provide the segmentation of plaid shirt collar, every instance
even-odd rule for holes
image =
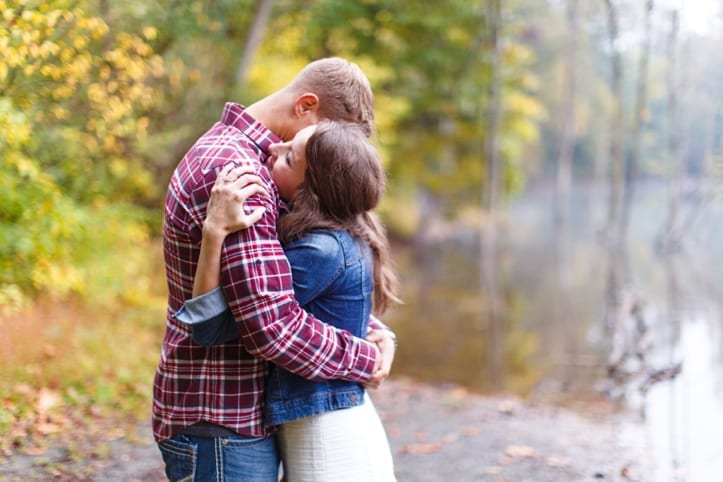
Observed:
[[[260,122],[247,113],[244,106],[231,102],[226,102],[220,121],[222,124],[233,127],[239,130],[263,152],[267,156],[263,160],[263,165],[270,154],[269,147],[272,144],[284,142]],[[277,204],[281,215],[287,212],[289,208],[286,202],[278,197]]]
[[[221,117],[220,122],[225,125],[233,127],[239,130],[255,144],[268,156],[269,154],[269,146],[274,143],[279,143],[283,141],[273,133],[264,125],[246,112],[245,107],[239,104],[231,102],[227,102],[224,107]]]

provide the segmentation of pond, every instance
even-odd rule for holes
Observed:
[[[557,237],[553,225],[553,193],[540,189],[505,206],[505,222],[499,229],[496,271],[497,304],[492,305],[480,286],[480,244],[476,235],[461,231],[421,247],[393,246],[402,280],[404,303],[388,317],[401,339],[394,372],[429,381],[459,383],[482,392],[503,391],[570,406],[607,401],[625,409],[642,429],[655,465],[654,481],[685,480],[691,482],[718,480],[723,470],[723,319],[720,308],[723,295],[723,209],[714,202],[713,191],[691,190],[676,211],[679,240],[671,250],[661,249],[660,234],[666,225],[669,203],[666,187],[650,184],[638,188],[624,253],[607,248],[600,231],[604,224],[606,191],[590,185],[573,193],[567,237]],[[495,319],[488,320],[489,306],[494,306]]]

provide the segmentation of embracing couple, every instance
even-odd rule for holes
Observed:
[[[398,300],[386,234],[373,213],[384,191],[385,177],[377,151],[368,139],[374,130],[373,97],[369,81],[356,64],[339,58],[325,58],[308,64],[287,86],[247,107],[227,102],[219,121],[193,144],[172,175],[166,199],[163,233],[164,256],[169,293],[165,336],[154,382],[153,427],[169,480],[221,481],[298,482],[395,481],[392,459],[384,428],[364,388],[377,388],[388,375],[394,357],[396,337],[377,317]]]

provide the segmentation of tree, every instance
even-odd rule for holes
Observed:
[[[21,2],[0,0],[0,44],[4,57],[0,67],[0,106],[2,121],[0,132],[0,156],[3,160],[0,170],[0,257],[3,269],[0,275],[0,299],[3,305],[21,303],[25,296],[42,292],[53,295],[82,292],[102,275],[103,269],[89,270],[88,260],[104,247],[132,246],[147,239],[147,228],[138,214],[132,214],[123,201],[142,199],[153,190],[153,180],[131,152],[135,140],[145,136],[148,123],[142,112],[151,107],[157,90],[152,80],[163,76],[163,64],[148,45],[147,40],[155,35],[155,30],[148,27],[141,36],[123,32],[110,32],[103,19],[89,15],[76,2],[56,1]],[[112,270],[117,266],[109,261],[104,266]],[[108,228],[115,225],[120,228],[115,234]],[[132,255],[125,260],[130,268]]]
[[[579,48],[578,43],[580,20],[578,0],[568,0],[567,5],[567,38],[564,63],[564,76],[560,91],[562,99],[559,140],[559,150],[557,164],[554,220],[556,241],[555,245],[557,296],[558,318],[565,328],[566,341],[570,341],[574,333],[574,326],[572,315],[570,272],[571,268],[570,255],[569,209],[572,180],[572,168],[574,151],[577,135],[576,131],[577,79]],[[575,346],[572,341],[569,346]]]
[[[489,0],[488,5],[488,22],[486,30],[490,33],[487,44],[488,60],[491,77],[488,87],[487,98],[486,126],[489,130],[485,140],[484,149],[486,170],[488,179],[483,192],[482,212],[486,215],[486,222],[482,223],[480,263],[481,296],[486,306],[482,309],[484,325],[488,332],[488,364],[492,386],[499,387],[502,381],[503,369],[503,354],[502,349],[504,342],[502,330],[504,317],[500,308],[497,268],[497,228],[498,192],[501,184],[498,175],[500,165],[499,142],[502,101],[501,87],[502,87],[500,52],[500,32],[502,27],[501,0]]]
[[[666,251],[675,248],[680,241],[676,235],[680,234],[675,231],[679,215],[679,207],[680,179],[683,173],[680,151],[679,137],[680,127],[680,115],[678,98],[679,94],[677,78],[678,78],[678,64],[677,47],[679,27],[679,19],[677,10],[673,10],[670,15],[670,28],[666,46],[668,63],[667,76],[667,125],[668,131],[667,154],[666,159],[668,163],[668,186],[669,200],[667,217],[660,235],[660,244]]]
[[[619,39],[618,10],[612,0],[604,0],[607,14],[609,51],[611,68],[611,87],[613,107],[613,114],[610,120],[609,157],[610,194],[608,204],[608,213],[606,230],[609,242],[616,243],[620,242],[618,226],[620,211],[620,205],[623,185],[624,165],[624,126],[622,60],[619,50]]]
[[[398,2],[375,0],[367,2],[347,2],[336,0],[318,0],[304,10],[281,7],[275,30],[289,22],[287,16],[293,16],[293,23],[305,25],[304,35],[298,38],[298,53],[313,58],[325,55],[349,56],[358,61],[372,79],[377,99],[376,106],[380,119],[392,119],[379,130],[379,139],[389,159],[389,174],[395,181],[390,188],[398,191],[423,192],[440,214],[453,215],[460,206],[480,203],[480,186],[486,183],[489,175],[482,161],[484,140],[488,132],[485,120],[489,100],[485,94],[491,79],[490,67],[485,51],[489,11],[486,2],[454,0],[452,4],[424,4],[409,0]],[[525,148],[537,138],[536,122],[542,115],[542,107],[534,98],[535,79],[528,68],[534,60],[531,50],[518,40],[515,22],[507,22],[500,53],[501,94],[504,116],[500,121],[500,174],[505,191],[520,190],[525,172],[522,165]],[[443,192],[455,192],[455,197],[441,201]],[[287,39],[276,38],[271,45],[286,45]],[[510,18],[516,18],[510,9]]]
[[[259,47],[263,39],[264,30],[266,29],[271,13],[273,0],[260,0],[257,5],[257,9],[254,16],[239,64],[237,71],[236,78],[237,83],[241,85],[245,84],[248,71],[253,61],[256,51]]]
[[[621,239],[626,239],[635,189],[639,171],[640,157],[643,126],[647,108],[648,68],[652,34],[652,17],[654,6],[654,0],[646,0],[645,6],[643,43],[639,57],[638,72],[633,123],[630,141],[630,155],[626,164],[624,186],[622,197],[621,216],[619,228]]]

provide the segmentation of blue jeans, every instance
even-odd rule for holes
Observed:
[[[258,438],[241,436],[209,438],[190,436],[180,434],[158,444],[164,460],[166,475],[170,481],[204,482],[208,481],[231,482],[277,482],[279,474],[279,460],[276,437]]]

